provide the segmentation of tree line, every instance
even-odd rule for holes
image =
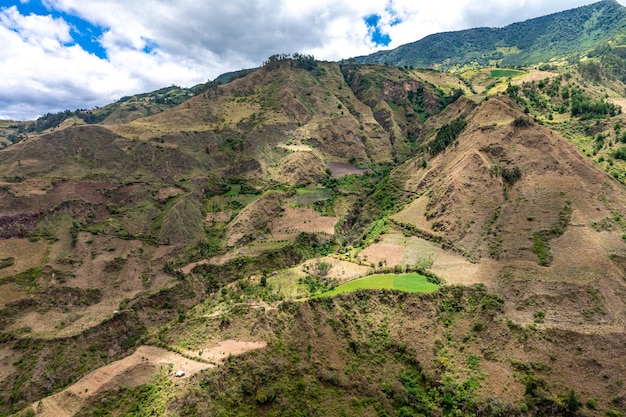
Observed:
[[[317,67],[318,63],[313,55],[309,55],[297,53],[292,54],[274,54],[268,57],[268,59],[263,63],[263,67],[271,70],[280,67],[282,64],[287,63],[298,68],[304,69],[309,71],[314,69]]]

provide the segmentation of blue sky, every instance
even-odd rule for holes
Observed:
[[[169,85],[191,86],[212,79],[225,72],[258,66],[271,54],[300,52],[314,55],[317,59],[336,60],[370,53],[414,41],[433,33],[482,26],[499,26],[591,3],[587,0],[521,0],[513,2],[509,0],[440,0],[436,2],[416,0],[317,0],[313,2],[297,0],[141,0],[0,0],[0,119],[27,120],[50,112],[106,105],[122,96],[154,90]]]
[[[64,44],[66,46],[78,44],[87,51],[103,59],[106,59],[106,51],[102,46],[99,41],[103,33],[103,28],[79,17],[75,15],[49,7],[44,6],[40,0],[34,0],[26,2],[18,0],[3,0],[4,8],[15,6],[22,15],[34,14],[43,16],[48,15],[55,19],[63,19],[70,27],[70,33],[73,40]]]

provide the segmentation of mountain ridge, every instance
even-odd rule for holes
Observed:
[[[0,152],[0,359],[0,414],[51,415],[64,398],[72,402],[75,415],[321,415],[614,416],[626,413],[625,367],[617,358],[626,355],[626,134],[619,104],[624,86],[596,68],[573,67],[548,71],[483,68],[456,75],[427,69],[314,61],[284,56],[226,84],[212,84],[182,103],[149,115],[85,125],[66,124],[26,138]],[[390,275],[440,286],[434,293],[412,294],[382,285],[330,297],[326,291],[365,276],[379,278]],[[146,363],[120,360],[153,345],[205,364],[217,352],[223,364],[181,378],[161,348]],[[104,384],[75,383],[91,372],[93,381],[108,372],[107,363],[117,370]]]
[[[472,65],[528,66],[547,62],[555,58],[563,58],[575,53],[579,54],[589,51],[596,43],[606,41],[621,33],[626,26],[626,8],[614,0],[603,0],[593,4],[515,23],[499,28],[477,28],[429,35],[423,39],[388,50],[354,58],[358,63],[372,63],[404,66],[408,65],[421,68],[431,67],[444,70]]]

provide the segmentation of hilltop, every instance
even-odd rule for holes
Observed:
[[[626,27],[626,8],[614,0],[604,0],[593,4],[513,24],[500,28],[475,28],[461,31],[433,34],[415,42],[404,45],[392,50],[382,51],[366,56],[357,57],[355,62],[448,70],[475,66],[500,65],[504,67],[511,67],[553,63],[572,57],[576,60],[599,44],[612,40],[621,38]]]

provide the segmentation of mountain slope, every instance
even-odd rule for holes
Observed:
[[[285,411],[309,410],[310,414],[604,415],[607,411],[626,411],[621,382],[626,375],[613,358],[623,356],[626,315],[626,189],[556,131],[567,132],[579,123],[589,136],[621,124],[625,117],[617,111],[585,114],[596,121],[572,113],[580,103],[602,103],[607,90],[571,75],[516,71],[497,82],[504,85],[491,88],[488,96],[473,93],[474,85],[449,73],[350,63],[300,63],[298,57],[271,61],[271,64],[225,85],[214,85],[176,107],[144,118],[90,126],[67,126],[34,136],[0,151],[0,412],[43,414],[39,400],[77,382],[85,374],[129,354],[143,343],[168,348],[196,361],[212,360],[206,354],[236,342],[265,348],[184,381],[151,365],[131,369],[101,391],[82,395],[79,415],[128,415],[140,408],[147,414],[195,415],[212,412],[226,415],[270,415]],[[374,272],[419,271],[433,281],[448,283],[430,296],[379,290],[318,299],[322,290]],[[497,85],[488,69],[482,83]],[[123,387],[123,380],[145,385]],[[619,142],[617,133],[605,138]]]
[[[594,4],[517,23],[501,28],[480,28],[430,35],[418,41],[394,49],[356,58],[356,62],[443,69],[460,68],[469,65],[492,65],[497,63],[503,66],[527,66],[566,57],[572,54],[581,55],[599,44],[622,34],[626,26],[626,9],[614,0],[604,0]]]
[[[601,170],[564,138],[541,126],[520,124],[526,117],[521,107],[508,98],[491,98],[467,118],[467,126],[453,147],[431,158],[426,169],[417,161],[409,162],[398,168],[397,178],[406,178],[400,188],[418,197],[391,218],[412,232],[440,239],[480,264],[484,258],[498,260],[498,266],[488,263],[485,283],[504,296],[509,295],[514,286],[518,294],[510,298],[518,310],[511,315],[531,321],[533,311],[521,308],[531,297],[537,310],[551,311],[546,316],[546,322],[565,327],[593,324],[609,325],[608,329],[621,329],[625,322],[624,301],[618,294],[625,289],[623,283],[624,270],[621,260],[626,253],[619,221],[626,208],[624,187]],[[558,287],[581,288],[579,295],[569,294],[570,308],[548,288]],[[589,290],[599,295],[595,302],[586,296]]]

